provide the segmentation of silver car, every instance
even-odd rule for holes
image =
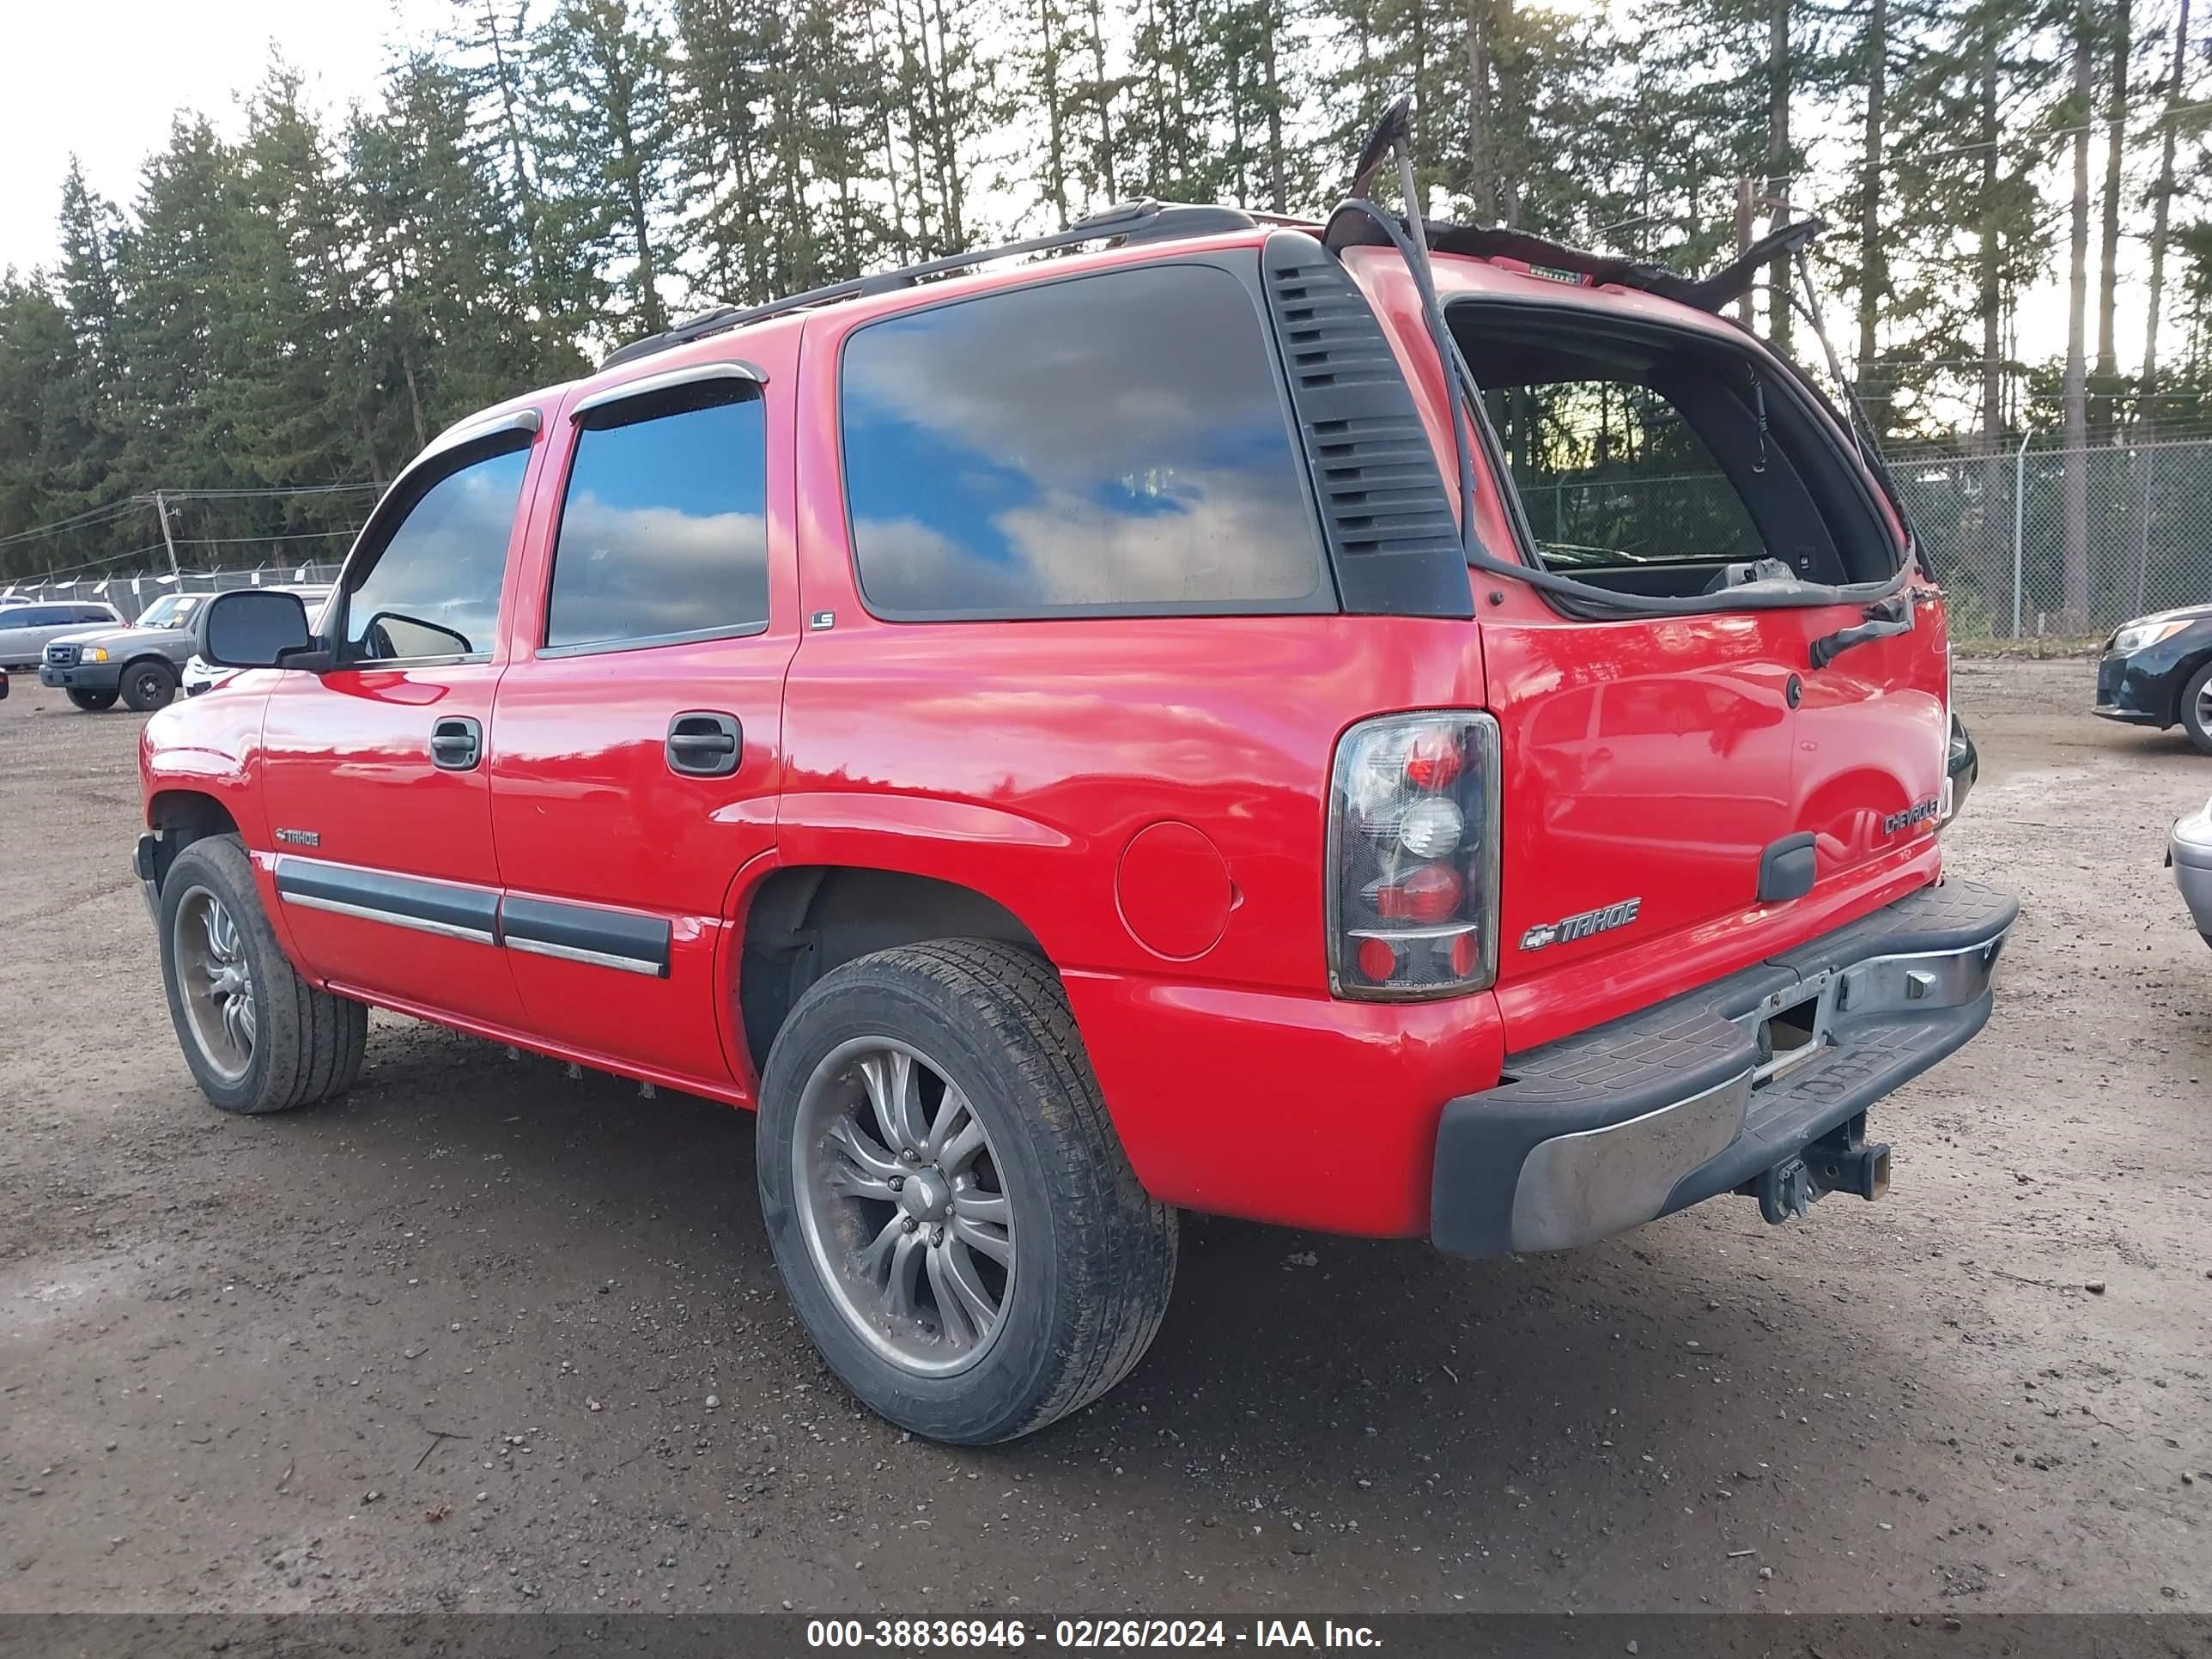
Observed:
[[[183,665],[181,684],[186,697],[198,696],[233,678],[238,671],[213,667],[195,653]],[[272,590],[298,593],[313,621],[329,600],[334,584],[283,584]]]
[[[113,605],[100,601],[0,601],[0,666],[38,663],[48,641],[60,635],[91,627],[121,625],[125,618]]]
[[[2204,808],[2175,823],[2167,862],[2173,870],[2185,902],[2200,933],[2212,945],[2212,801]]]

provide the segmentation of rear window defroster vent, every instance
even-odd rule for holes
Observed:
[[[1471,586],[1450,505],[1427,437],[1393,353],[1368,303],[1339,262],[1308,234],[1282,230],[1269,238],[1261,252],[1270,314],[1289,374],[1293,407],[1323,517],[1326,540],[1344,607],[1347,612],[1464,618],[1473,616]]]

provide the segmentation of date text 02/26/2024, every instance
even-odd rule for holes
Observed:
[[[1326,1620],[1259,1619],[1249,1620],[1085,1618],[1035,1623],[1022,1620],[816,1620],[806,1624],[806,1646],[813,1650],[933,1650],[1036,1646],[1080,1651],[1157,1648],[1373,1648],[1381,1644],[1371,1626]]]

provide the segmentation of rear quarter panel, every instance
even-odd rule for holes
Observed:
[[[872,308],[854,305],[811,319],[803,355],[798,498],[802,604],[813,619],[786,677],[780,861],[895,869],[960,884],[999,902],[1029,928],[1060,969],[1109,1109],[1139,1178],[1158,1197],[1213,1211],[1376,1233],[1418,1231],[1424,1224],[1436,1115],[1449,1094],[1495,1081],[1499,1050],[1491,1000],[1479,994],[1413,1009],[1334,1000],[1327,992],[1323,871],[1328,775],[1337,738],[1355,720],[1392,709],[1480,705],[1484,682],[1479,630],[1467,623],[1322,615],[890,623],[868,614],[853,576],[835,411],[839,342]],[[1131,869],[1131,843],[1161,824],[1190,825],[1218,859]],[[1344,1180],[1315,1181],[1317,1165],[1341,1164]]]

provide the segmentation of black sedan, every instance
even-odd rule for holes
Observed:
[[[2200,750],[2212,755],[2212,604],[2169,611],[2125,623],[2108,640],[2099,665],[2094,713],[2103,718],[2166,729],[2179,723]]]

